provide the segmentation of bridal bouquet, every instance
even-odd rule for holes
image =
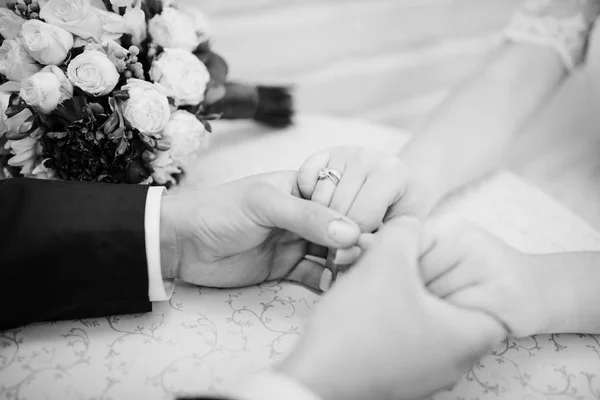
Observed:
[[[172,0],[105,0],[96,6],[88,0],[8,0],[6,8],[0,8],[0,169],[7,176],[21,176],[48,179],[80,180],[119,183],[172,185],[178,182],[188,159],[206,144],[207,136],[211,131],[210,121],[219,118],[252,118],[272,126],[286,126],[291,122],[292,110],[290,94],[286,88],[243,85],[227,81],[227,63],[211,49],[211,31],[205,17],[197,11],[180,9]]]

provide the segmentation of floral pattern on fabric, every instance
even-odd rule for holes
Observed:
[[[0,333],[0,399],[171,399],[176,395],[216,393],[243,374],[261,371],[281,359],[300,338],[304,325],[319,297],[301,287],[288,284],[271,284],[235,290],[212,290],[179,283],[170,302],[156,303],[151,313],[36,324]],[[560,335],[556,334],[521,338],[508,338],[499,343],[461,378],[452,389],[436,394],[434,400],[600,399],[600,335]],[[481,186],[461,195],[440,211],[457,218],[464,218],[475,222],[521,250],[532,253],[586,250],[600,250],[600,235],[572,214],[549,198],[511,175],[501,174]],[[422,347],[426,348],[428,339],[424,335]]]

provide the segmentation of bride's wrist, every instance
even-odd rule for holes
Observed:
[[[413,210],[416,217],[422,220],[428,217],[432,210],[445,195],[447,190],[440,175],[440,172],[433,163],[428,163],[426,158],[413,158],[410,154],[401,152],[398,156],[400,160],[404,163],[407,169],[409,182],[408,183],[406,196],[411,204],[407,205]]]

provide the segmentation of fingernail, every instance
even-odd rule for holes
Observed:
[[[375,236],[374,234],[362,234],[359,238],[358,245],[360,248],[365,250],[369,248],[372,244],[374,242]]]
[[[340,218],[330,222],[327,229],[327,232],[330,238],[343,246],[347,246],[349,244],[353,244],[355,243],[360,232],[359,231],[357,225],[350,220],[345,218]]]
[[[331,271],[329,269],[325,269],[322,273],[319,286],[322,291],[324,292],[328,291],[331,286],[333,276]]]
[[[345,249],[341,249],[337,250],[335,257],[333,261],[334,264],[345,265],[353,264],[361,255],[361,250],[359,246],[355,246]]]

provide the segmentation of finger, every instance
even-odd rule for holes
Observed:
[[[368,251],[365,252],[353,269],[365,268],[380,269],[379,273],[390,274],[385,276],[391,277],[396,276],[400,273],[411,280],[414,279],[420,279],[417,273],[417,261],[420,245],[420,226],[419,222],[416,218],[408,217],[404,217],[395,219],[383,226],[381,230],[377,233]]]
[[[326,247],[313,243],[309,243],[307,247],[307,255],[315,256],[316,257],[323,258],[323,259],[327,257],[328,250]]]
[[[301,166],[297,174],[297,183],[302,195],[305,199],[311,199],[318,181],[317,179],[319,171],[326,167],[330,160],[330,152],[327,150],[312,154]]]
[[[326,206],[330,206],[334,194],[337,188],[336,183],[328,177],[322,178],[319,177],[319,172],[318,170],[314,177],[317,182],[311,198],[312,201],[322,204]],[[329,161],[328,164],[321,169],[329,168],[335,170],[340,175],[342,180],[345,173],[346,165],[344,160],[332,157]]]
[[[426,285],[428,290],[437,297],[444,299],[462,290],[465,290],[478,284],[478,281],[469,268],[467,268],[462,264],[455,262],[447,271],[430,282]]]
[[[368,250],[372,245],[375,239],[375,235],[371,233],[364,233],[360,235],[358,245],[363,251]]]
[[[427,285],[448,272],[460,262],[462,258],[462,253],[460,249],[454,245],[453,235],[453,231],[450,224],[444,221],[430,221],[425,224],[423,236],[423,244],[422,248],[425,249],[420,258],[420,268],[423,281]]]
[[[249,213],[253,214],[258,224],[267,227],[284,229],[300,236],[307,241],[330,248],[348,248],[357,244],[360,233],[358,226],[352,221],[329,208],[311,201],[300,199],[291,195],[283,193],[270,185],[256,185],[249,199]]]
[[[376,173],[371,174],[364,183],[350,210],[347,214],[349,218],[357,222],[363,232],[373,232],[380,226],[389,208],[397,202],[401,200],[406,191],[406,180],[401,176],[402,172],[402,163],[395,161],[384,166]]]
[[[346,249],[338,249],[336,253],[335,259],[332,261],[336,264],[341,265],[350,265],[356,262],[360,257],[362,252],[360,247],[356,246]]]
[[[290,272],[290,273],[283,279],[301,284],[315,291],[320,292],[322,291],[320,287],[323,272],[326,270],[323,265],[315,261],[305,258],[300,261]]]
[[[344,215],[348,213],[352,206],[356,198],[359,194],[367,176],[364,168],[351,163],[343,173],[342,177],[332,196],[330,207]]]

